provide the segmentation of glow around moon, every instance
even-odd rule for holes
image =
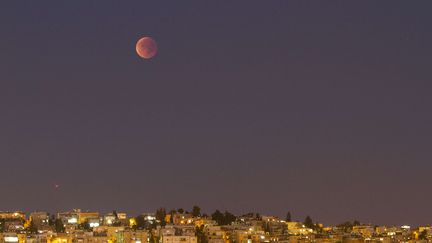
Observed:
[[[142,58],[147,59],[149,59],[155,56],[158,50],[157,45],[154,39],[150,37],[144,37],[140,39],[139,39],[136,45],[136,51],[138,55]]]

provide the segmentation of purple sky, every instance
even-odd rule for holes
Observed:
[[[67,210],[73,208],[106,211],[115,209],[133,214],[152,211],[158,207],[190,209],[196,203],[206,212],[226,209],[238,214],[252,211],[283,216],[289,210],[295,219],[303,220],[306,215],[326,224],[356,219],[366,223],[409,224],[432,223],[431,163],[432,157],[432,67],[431,1],[336,1],[328,2],[306,1],[110,1],[53,1],[1,1],[0,6],[0,210]],[[152,60],[142,60],[135,54],[135,43],[141,36],[153,36],[160,50]]]

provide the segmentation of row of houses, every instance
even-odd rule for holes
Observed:
[[[283,243],[306,242],[432,242],[432,228],[428,226],[413,228],[409,226],[392,226],[352,225],[349,229],[339,226],[325,226],[317,223],[312,227],[307,227],[303,223],[292,221],[288,222],[272,216],[245,215],[236,217],[236,220],[224,225],[218,225],[217,221],[207,216],[194,216],[189,213],[167,213],[161,223],[153,213],[140,215],[140,217],[128,217],[126,213],[114,212],[102,215],[96,212],[86,212],[77,209],[65,212],[50,215],[45,212],[32,212],[28,217],[22,212],[0,212],[0,243],[74,243],[78,242],[83,243],[91,242],[100,243],[138,243],[266,243],[279,242]],[[136,222],[140,220],[145,222]]]

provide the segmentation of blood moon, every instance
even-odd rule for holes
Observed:
[[[158,50],[157,45],[154,39],[150,37],[144,37],[140,39],[139,39],[136,45],[136,51],[138,55],[142,58],[147,59],[149,59],[155,56]]]

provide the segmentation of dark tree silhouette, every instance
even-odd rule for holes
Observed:
[[[118,214],[116,210],[112,210],[114,211],[112,212],[114,216],[114,219],[115,217],[113,224],[112,222],[112,226],[121,226],[121,222],[118,216]]]
[[[176,210],[170,210],[169,214],[170,212],[170,224],[174,224],[174,215],[176,214]]]
[[[227,211],[224,212],[226,213],[222,213],[218,210],[216,210],[212,215],[212,219],[216,221],[218,224],[219,225],[228,225],[235,221],[237,219],[236,216]]]
[[[205,234],[204,229],[204,225],[202,225],[198,227],[197,225],[196,229],[197,243],[206,243],[208,242],[207,237]]]
[[[86,222],[84,222],[78,225],[79,228],[86,231],[90,231],[91,229],[89,224],[86,220]]]
[[[427,232],[428,234],[427,230],[423,230],[419,235],[418,238],[421,240],[427,240]]]
[[[218,210],[217,210],[211,215],[212,219],[216,221],[218,225],[222,225],[224,221],[224,215]]]
[[[292,221],[291,214],[289,211],[286,216],[286,220],[287,222],[291,222]]]
[[[308,228],[314,229],[314,225],[312,220],[310,216],[308,216],[305,218],[304,225]]]
[[[55,231],[58,233],[63,233],[65,232],[65,228],[63,223],[62,220],[57,218],[55,221]]]
[[[33,219],[32,221],[31,219],[28,227],[27,230],[27,231],[33,234],[36,234],[38,231],[38,229],[34,223]]]
[[[159,208],[156,212],[156,218],[159,222],[161,226],[165,226],[166,224],[165,218],[166,216],[166,212],[165,208]]]
[[[146,227],[146,223],[145,219],[143,215],[138,215],[140,216],[135,217],[135,225],[132,227],[136,230],[137,229],[144,229]]]
[[[231,224],[232,222],[236,221],[237,217],[236,219],[236,216],[227,211],[225,211],[224,220],[225,220],[224,224],[227,225]]]
[[[193,205],[192,212],[192,216],[197,217],[201,216],[201,211],[200,207],[199,207],[195,205],[194,207]]]
[[[51,226],[55,226],[55,220],[56,220],[54,215],[50,215],[49,219],[48,220],[48,224]]]
[[[153,230],[150,230],[149,241],[149,243],[157,243],[158,241],[157,237],[154,235]]]
[[[348,221],[337,225],[337,227],[341,228],[344,232],[350,232],[352,230],[353,226],[357,226],[362,224],[357,220],[355,220],[352,222]]]
[[[5,219],[0,219],[0,232],[4,232],[5,230]]]

